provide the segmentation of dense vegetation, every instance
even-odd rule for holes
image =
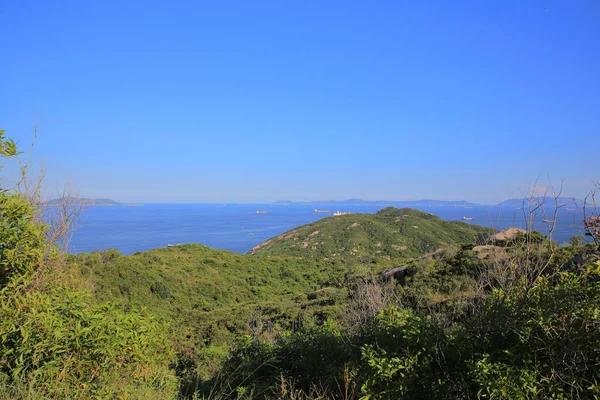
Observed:
[[[0,398],[290,398],[388,399],[393,398],[600,398],[600,258],[596,215],[586,223],[595,242],[583,244],[575,238],[569,246],[559,247],[538,233],[513,231],[493,236],[491,230],[443,220],[414,210],[387,208],[375,215],[352,215],[328,218],[283,234],[246,256],[195,245],[184,245],[125,256],[114,250],[66,257],[49,238],[51,229],[42,222],[35,199],[17,189],[1,189],[0,198]],[[0,132],[0,155],[10,158],[17,156],[16,146]]]
[[[318,314],[320,319],[326,319],[331,312],[325,303],[335,303],[334,298],[341,295],[346,270],[344,264],[331,262],[312,262],[291,258],[252,256],[211,249],[201,245],[185,245],[159,249],[124,257],[114,250],[70,256],[71,263],[79,268],[83,276],[93,281],[97,299],[101,301],[116,301],[127,307],[144,307],[162,321],[169,323],[172,336],[181,357],[199,366],[198,373],[207,378],[228,354],[229,346],[239,334],[249,333],[251,324],[268,325],[273,329],[286,329],[304,315]]]
[[[536,279],[525,273],[503,289],[497,288],[494,280],[501,281],[504,268],[496,260],[474,261],[474,253],[467,246],[453,255],[447,254],[418,265],[412,279],[388,284],[376,280],[358,285],[350,293],[345,317],[319,325],[307,325],[296,331],[282,334],[274,342],[261,337],[249,338],[239,344],[225,367],[227,379],[215,382],[225,391],[232,386],[259,397],[272,395],[274,382],[283,379],[293,385],[296,391],[318,397],[381,399],[400,398],[523,398],[598,398],[600,394],[600,269],[596,247],[583,246],[559,249],[551,268]],[[539,254],[527,254],[526,245],[513,243],[508,251],[519,255],[530,266],[539,265],[535,259]],[[483,276],[480,269],[484,264],[493,274]],[[464,291],[466,284],[476,291]]]

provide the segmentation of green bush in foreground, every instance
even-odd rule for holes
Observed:
[[[153,319],[138,313],[123,313],[114,305],[109,303],[97,305],[92,303],[90,294],[52,280],[52,288],[9,293],[4,290],[0,311],[0,378],[6,386],[14,382],[26,382],[33,390],[52,397],[65,397],[89,395],[106,396],[147,393],[155,397],[173,397],[176,383],[172,372],[168,368],[173,356],[173,350],[164,332]]]
[[[0,229],[0,288],[6,285],[12,277],[30,274],[38,268],[47,252],[52,249],[46,244],[45,227],[34,222],[34,209],[25,198],[4,192],[0,192],[0,221],[2,221],[2,229]]]
[[[93,301],[92,294],[86,287],[77,270],[68,269],[59,251],[45,239],[46,226],[36,220],[36,210],[25,197],[14,191],[0,190],[0,388],[0,396],[11,398],[128,398],[175,398],[177,384],[173,371],[168,368],[175,355],[163,328],[153,319],[140,312],[123,313],[112,303],[99,304]],[[15,143],[5,140],[0,130],[0,156],[16,156]]]

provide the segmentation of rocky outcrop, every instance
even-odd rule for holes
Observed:
[[[248,254],[255,254],[256,252],[257,251],[264,247],[268,247],[273,240],[274,239],[270,239],[254,247],[250,250]]]
[[[502,247],[493,245],[483,245],[479,246],[475,246],[472,250],[475,254],[477,258],[481,260],[486,258],[491,255],[495,256],[499,256],[504,254],[506,250]]]
[[[503,241],[512,239],[516,236],[520,234],[524,234],[528,233],[523,229],[519,228],[507,228],[495,234],[490,237],[490,241]]]
[[[392,278],[392,277],[397,280],[401,281],[406,277],[407,273],[408,265],[404,265],[400,266],[386,270],[380,273],[379,277],[383,280],[388,280]]]

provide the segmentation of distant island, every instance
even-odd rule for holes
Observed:
[[[549,206],[554,206],[572,208],[582,208],[584,205],[584,200],[571,197],[559,197],[555,198],[550,196],[545,197],[523,198],[514,198],[506,200],[498,204],[500,206],[510,206],[519,207],[539,204],[543,202],[545,204]]]
[[[120,203],[110,199],[103,199],[81,198],[68,198],[67,201],[73,205],[88,207],[95,206],[106,206],[110,207],[117,206],[140,206],[143,204],[135,203]],[[47,206],[57,206],[63,203],[66,199],[56,198],[43,203]]]
[[[399,208],[406,207],[461,207],[466,208],[478,206],[486,206],[486,204],[482,204],[474,203],[462,200],[453,201],[424,199],[418,200],[398,201],[386,200],[376,200],[372,201],[359,199],[349,199],[347,200],[334,200],[300,201],[296,202],[287,200],[279,200],[271,203],[275,205],[323,205],[370,206],[395,207]],[[583,206],[584,202],[583,200],[571,197],[558,197],[555,204],[555,198],[548,195],[544,197],[520,198],[514,198],[503,201],[497,204],[487,204],[487,206],[498,207],[513,207],[517,208],[530,204],[539,204],[543,203],[549,206],[553,206],[557,203],[559,207],[578,208]]]

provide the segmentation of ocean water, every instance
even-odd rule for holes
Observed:
[[[113,248],[125,254],[129,254],[179,243],[198,243],[214,248],[244,253],[249,251],[255,246],[277,235],[297,227],[332,215],[328,213],[314,213],[315,208],[336,211],[338,207],[308,205],[232,204],[148,204],[141,206],[99,207],[89,207],[80,216],[68,249],[71,254]],[[463,216],[474,218],[467,223],[503,229],[509,227],[525,228],[525,218],[520,210],[506,208],[478,206],[473,208],[451,207],[412,207],[437,215],[446,220],[462,220]],[[560,243],[567,242],[572,235],[584,234],[581,211],[560,209],[552,238]],[[376,212],[383,207],[361,205],[353,206],[339,206],[340,211],[367,213]],[[548,233],[548,223],[542,223],[542,219],[554,219],[549,209],[546,215],[540,214],[536,216],[535,228],[544,234]],[[257,210],[266,210],[268,214],[253,214]]]

